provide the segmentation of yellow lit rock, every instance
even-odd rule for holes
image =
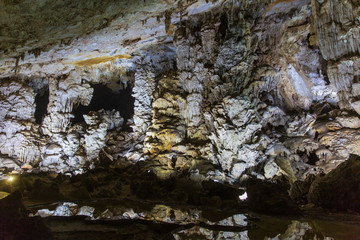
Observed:
[[[11,195],[9,193],[0,191],[0,199],[2,199],[8,196],[9,195]]]
[[[91,58],[79,61],[71,62],[70,64],[81,67],[88,66],[96,65],[97,64],[104,63],[116,60],[117,59],[129,59],[133,58],[129,55],[127,54],[119,54],[121,55],[110,56],[106,56]]]

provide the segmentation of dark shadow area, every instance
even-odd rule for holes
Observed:
[[[316,161],[317,162],[320,160],[315,153],[316,152],[311,152],[308,157],[308,161],[307,163],[311,165],[316,165]]]
[[[11,192],[11,190],[20,190],[22,195],[27,201],[41,203],[61,201],[72,201],[102,199],[106,198],[111,199],[129,198],[143,200],[158,202],[167,202],[167,204],[178,203],[197,206],[210,207],[222,210],[232,211],[240,208],[239,201],[239,196],[245,191],[232,185],[208,180],[200,182],[190,179],[188,171],[179,176],[167,179],[159,179],[154,172],[151,163],[140,162],[124,168],[98,167],[83,174],[71,177],[61,174],[54,178],[49,174],[41,174],[29,173],[18,176],[11,184],[6,180],[0,180],[0,191],[7,192]]]
[[[300,158],[304,160],[307,164],[315,166],[317,161],[319,161],[320,160],[316,154],[315,152],[311,152],[310,154],[305,153],[307,152],[301,151],[298,150],[296,153],[300,156]]]
[[[221,24],[220,22],[219,31],[220,37],[222,41],[224,41],[226,37],[228,26],[228,19],[226,14],[224,13],[223,13],[220,18]]]
[[[49,101],[49,92],[48,88],[46,88],[38,93],[35,98],[36,107],[35,114],[35,119],[36,123],[41,124],[44,117],[47,113],[47,108]]]
[[[296,151],[296,155],[297,153],[303,161],[310,165],[311,165],[315,166],[317,161],[319,161],[320,160],[316,154],[315,152],[311,152],[310,154],[305,153],[307,152],[302,151],[298,151],[300,150]]]
[[[353,83],[359,83],[360,81],[360,75],[355,75],[353,79]]]
[[[246,183],[246,191],[248,196],[247,201],[249,209],[255,212],[264,214],[277,215],[300,215],[301,211],[299,207],[294,200],[289,197],[288,190],[290,189],[290,185],[286,179],[282,178],[272,182],[262,180],[254,178],[249,178]],[[270,197],[264,197],[266,196],[272,196]]]
[[[84,122],[83,114],[87,114],[91,111],[97,111],[102,109],[107,110],[111,110],[116,109],[114,110],[120,111],[121,116],[123,117],[125,122],[133,116],[134,110],[134,102],[135,98],[131,94],[133,89],[129,86],[125,89],[121,90],[117,92],[113,91],[105,85],[100,84],[96,84],[92,86],[94,90],[93,96],[91,101],[89,105],[87,106],[80,105],[73,110],[74,118],[72,121],[73,124]]]
[[[47,227],[43,223],[40,218],[29,218],[27,209],[25,207],[22,203],[21,193],[17,191],[5,198],[0,200],[0,240],[32,240],[36,239],[41,240],[49,240],[54,239],[51,233]]]

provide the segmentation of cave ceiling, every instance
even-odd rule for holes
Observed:
[[[51,65],[48,74],[58,71],[55,75],[68,72],[76,67],[90,66],[96,64],[109,62],[119,59],[127,59],[141,55],[140,50],[168,41],[171,34],[166,33],[164,23],[167,11],[172,13],[176,11],[177,1],[156,1],[152,0],[118,1],[92,1],[0,1],[0,49],[1,77],[13,76],[16,72],[17,76],[33,76],[40,77],[45,75],[41,73],[37,74],[32,70],[20,73],[18,67],[36,63],[44,64],[55,63]],[[43,68],[42,73],[48,72]],[[173,25],[169,31],[173,30]]]
[[[125,25],[127,25],[135,18],[142,20],[149,16],[158,14],[163,12],[168,8],[172,7],[175,3],[167,1],[141,0],[128,1],[124,0],[117,1],[113,0],[98,1],[94,0],[65,1],[59,0],[54,1],[44,0],[40,0],[32,1],[28,0],[10,1],[5,0],[0,2],[0,45],[1,57],[7,56],[12,57],[24,57],[25,54],[33,53],[37,54],[42,51],[48,50],[52,45],[68,45],[73,41],[80,38],[85,38],[94,31],[110,26],[109,31],[121,28],[126,29]],[[114,23],[112,23],[114,19],[118,20]]]

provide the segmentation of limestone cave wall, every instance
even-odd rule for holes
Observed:
[[[360,117],[360,42],[360,2],[353,0],[310,0],[270,1],[253,0],[183,1],[138,2],[139,8],[116,8],[102,27],[76,27],[67,44],[60,42],[36,39],[36,44],[28,43],[29,50],[17,46],[18,42],[7,40],[1,45],[0,76],[0,166],[3,170],[30,171],[46,171],[79,174],[105,161],[117,166],[125,166],[144,161],[147,168],[161,178],[168,178],[187,173],[194,179],[210,179],[225,182],[239,181],[251,175],[261,179],[271,179],[284,176],[292,182],[303,180],[310,174],[327,173],[349,158],[349,154],[360,154]],[[95,98],[100,98],[98,106],[94,107]],[[96,88],[104,89],[101,95]],[[110,14],[106,11],[98,14]]]

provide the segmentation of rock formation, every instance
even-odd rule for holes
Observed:
[[[0,166],[3,172],[14,170],[18,172],[52,172],[74,175],[83,173],[106,161],[116,166],[128,166],[144,162],[144,168],[162,179],[166,179],[188,175],[190,179],[198,181],[215,180],[224,183],[241,183],[250,177],[266,180],[287,179],[290,184],[307,179],[309,175],[327,174],[349,158],[350,154],[360,154],[360,100],[360,2],[355,0],[295,0],[287,1],[261,0],[131,1],[105,1],[100,5],[95,1],[88,1],[81,7],[74,3],[81,11],[77,13],[64,7],[55,12],[55,5],[46,12],[44,2],[39,0],[30,9],[27,1],[11,4],[8,0],[0,3],[1,15],[0,52]],[[123,105],[92,107],[98,97],[102,104],[117,101]],[[122,96],[121,100],[112,98],[112,93]],[[105,90],[97,95],[98,86]],[[125,95],[131,90],[131,96]]]

